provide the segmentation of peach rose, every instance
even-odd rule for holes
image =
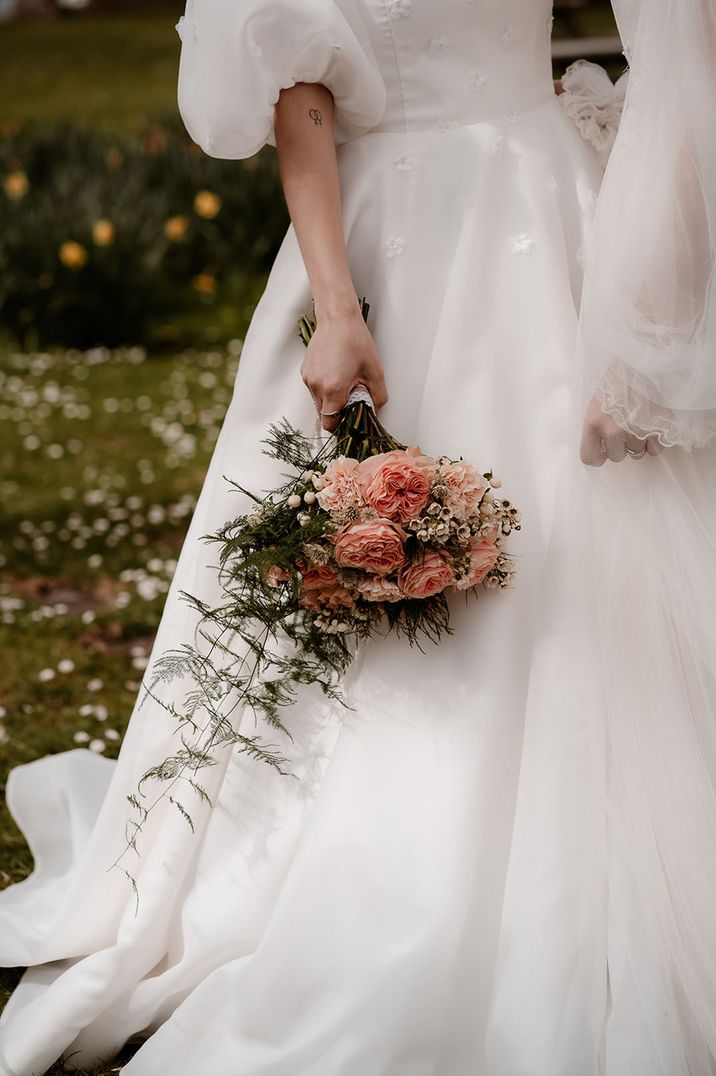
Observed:
[[[332,514],[339,514],[347,508],[360,506],[364,503],[357,477],[357,471],[359,464],[357,460],[346,456],[337,456],[327,467],[322,477],[322,484],[316,495],[316,500],[322,509]]]
[[[342,566],[362,570],[380,575],[386,575],[398,568],[405,560],[404,545],[407,534],[403,529],[388,519],[380,518],[374,520],[352,523],[343,528],[335,540],[334,555],[337,563]]]
[[[454,513],[459,516],[468,515],[476,509],[483,495],[488,487],[488,482],[475,466],[462,460],[458,460],[443,465],[440,469],[440,476],[442,480],[448,487],[449,491],[447,503]]]
[[[434,550],[427,550],[423,556],[404,567],[398,575],[398,584],[406,597],[423,599],[438,593],[454,582],[454,572],[452,566],[441,554]]]
[[[431,485],[430,470],[434,462],[429,458],[419,455],[419,449],[409,450],[396,450],[369,457],[360,464],[358,470],[358,479],[365,501],[383,516],[405,522],[419,515],[429,499]],[[430,466],[423,464],[421,460],[428,461]]]
[[[383,576],[371,575],[361,579],[357,584],[356,588],[362,598],[371,602],[397,601],[403,599],[404,595],[396,582]]]
[[[457,589],[466,589],[481,582],[494,566],[499,556],[499,549],[493,542],[485,538],[475,538],[471,540],[469,552],[469,565],[467,576],[460,581]]]

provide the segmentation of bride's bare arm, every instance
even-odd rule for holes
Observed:
[[[331,92],[323,85],[300,83],[282,92],[275,107],[276,145],[283,189],[310,283],[316,311],[317,328],[301,365],[301,375],[319,411],[338,411],[345,402],[352,387],[359,382],[367,385],[377,409],[386,404],[387,396],[382,367],[371,335],[360,312],[359,302],[350,274],[342,224],[339,178],[333,129],[334,107]],[[321,416],[323,429],[333,430],[337,423],[337,417]]]

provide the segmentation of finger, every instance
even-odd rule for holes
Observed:
[[[323,429],[332,432],[337,426],[340,420],[341,414],[341,410],[344,406],[347,400],[349,393],[344,389],[339,389],[334,387],[323,391],[319,411],[322,412],[320,416]],[[335,412],[335,414],[325,414],[325,412]]]
[[[637,437],[631,433],[627,433],[625,440],[625,449],[630,455],[634,453],[634,457],[642,458],[646,453],[646,441]]]
[[[664,446],[659,441],[657,437],[652,435],[646,440],[647,453],[652,456],[660,454]]]
[[[319,394],[315,390],[309,382],[304,379],[304,383],[309,393],[316,408],[317,412],[320,412],[321,406],[321,399]]]
[[[623,430],[616,429],[616,431],[603,435],[608,459],[614,462],[620,462],[624,460],[626,456],[626,436]]]
[[[606,448],[600,430],[595,427],[588,424],[584,428],[581,441],[580,450],[580,458],[582,462],[589,466],[593,466],[598,467],[603,465],[607,459]]]
[[[376,411],[381,409],[388,401],[388,395],[387,388],[383,374],[381,373],[372,376],[369,381],[368,388],[374,403]]]

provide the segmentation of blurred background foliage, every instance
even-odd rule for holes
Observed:
[[[119,1],[85,5],[85,0],[65,0],[62,8],[45,0],[0,0],[4,57],[0,70],[0,98],[3,102],[0,157],[0,328],[25,347],[137,344],[158,348],[228,340],[238,334],[250,315],[288,222],[272,149],[245,161],[218,161],[204,155],[187,137],[176,108],[176,80],[180,41],[173,27],[182,9],[145,3],[139,10]],[[598,35],[603,39],[614,33],[610,5],[574,0],[557,8],[555,40]]]

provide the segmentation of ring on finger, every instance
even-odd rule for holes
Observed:
[[[629,456],[634,459],[640,459],[644,457],[647,451],[647,447],[645,443],[641,450],[637,451],[632,450],[627,445],[626,451]]]

